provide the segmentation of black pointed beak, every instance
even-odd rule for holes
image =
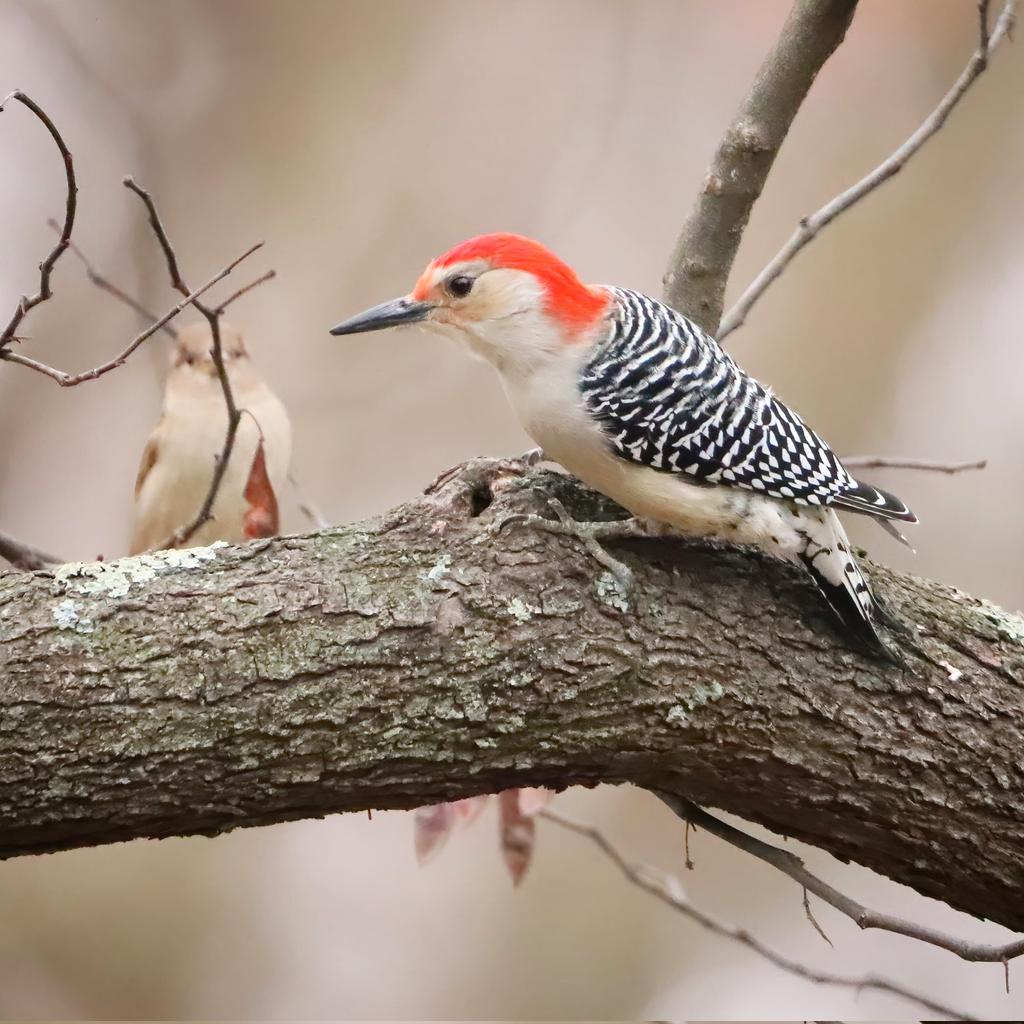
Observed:
[[[375,306],[340,323],[330,330],[330,334],[337,336],[373,331],[423,321],[434,308],[434,304],[404,297]]]

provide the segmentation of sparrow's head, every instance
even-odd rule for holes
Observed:
[[[187,326],[179,330],[171,355],[171,365],[173,369],[194,375],[216,376],[217,372],[212,354],[213,340],[211,329],[205,320]],[[248,353],[240,330],[221,319],[219,326],[222,356],[228,368],[248,358]]]
[[[606,290],[585,285],[571,268],[540,243],[515,234],[497,233],[470,238],[429,263],[408,295],[374,307],[337,325],[330,332],[335,335],[352,334],[408,324],[419,324],[457,338],[502,368],[506,363],[534,363],[536,359],[592,337],[610,305]]]

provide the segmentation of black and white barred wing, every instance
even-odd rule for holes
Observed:
[[[664,472],[685,474],[696,482],[740,487],[799,504],[828,505],[881,517],[915,520],[901,500],[870,486],[857,483],[826,444],[766,388],[743,372],[712,338],[686,318],[656,300],[625,289],[612,289],[618,307],[608,337],[598,345],[581,374],[580,389],[586,409],[600,422],[614,451],[624,458]]]

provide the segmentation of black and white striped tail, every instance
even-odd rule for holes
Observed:
[[[893,519],[913,523],[918,521],[916,516],[901,499],[887,491],[858,481],[854,486],[835,496],[831,502],[833,507],[848,511],[864,514],[880,519]]]
[[[889,654],[889,649],[878,632],[878,624],[888,618],[876,602],[867,582],[854,557],[844,530],[836,514],[830,510],[824,509],[819,516],[805,521],[803,532],[806,542],[804,550],[799,556],[822,594],[845,629],[863,645],[874,651]]]

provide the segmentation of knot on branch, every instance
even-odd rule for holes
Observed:
[[[725,183],[720,176],[709,170],[706,175],[702,183],[702,191],[704,195],[720,196],[726,193],[726,187]]]
[[[769,136],[767,127],[757,122],[748,120],[741,120],[733,125],[727,136],[727,144],[736,152],[754,157],[773,152],[777,148]]]
[[[562,472],[537,468],[522,459],[507,459],[482,457],[458,465],[444,472],[426,487],[423,497],[433,515],[440,515],[451,521],[485,519],[485,529],[494,519],[509,515],[525,516],[529,515],[550,516],[553,502],[560,503],[575,519],[586,522],[608,521],[628,518],[628,514],[621,506]]]

